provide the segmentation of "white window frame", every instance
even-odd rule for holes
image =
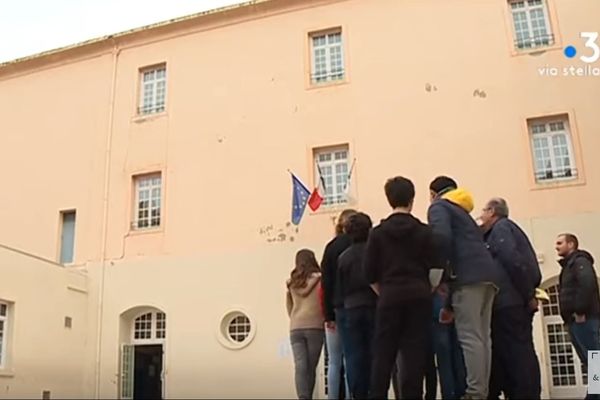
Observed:
[[[137,315],[132,319],[130,332],[130,336],[131,340],[130,344],[134,345],[155,344],[164,344],[166,340],[166,313],[159,311],[144,311]],[[136,329],[135,325],[137,320],[141,317],[150,313],[150,338],[135,338]],[[165,324],[164,329],[164,336],[159,338],[158,333],[159,330],[157,325],[158,319],[158,314],[163,314],[164,318],[163,320]]]
[[[587,384],[587,372],[583,363],[581,363],[575,349],[570,342],[557,342],[551,343],[550,336],[549,327],[553,325],[555,329],[567,330],[560,314],[560,309],[558,297],[559,286],[555,279],[555,284],[546,285],[545,289],[548,293],[550,297],[550,302],[543,304],[541,311],[543,323],[547,371],[549,394],[551,398],[580,398],[580,396],[585,395]],[[563,376],[560,370],[561,366],[563,368],[574,368],[575,385],[567,384],[554,385],[554,378],[568,378],[568,370],[567,376]],[[552,354],[550,345],[555,345],[557,349],[562,346],[568,346],[570,352],[560,352]],[[566,357],[569,356],[573,362],[560,363],[560,356]],[[553,372],[553,367],[559,368],[559,373],[556,377]],[[553,356],[559,358],[559,362],[553,363]]]
[[[311,83],[314,85],[325,84],[331,82],[344,81],[346,72],[345,68],[344,41],[341,29],[337,29],[324,32],[313,33],[309,35],[311,52]],[[320,56],[316,54],[321,51],[324,51],[325,63],[325,68],[323,72],[317,73],[317,61]],[[334,71],[334,57],[336,57],[339,50],[339,59],[341,63],[341,69]],[[324,39],[324,43],[317,45],[314,43],[319,39]],[[331,42],[333,37],[339,37],[339,41]]]
[[[556,118],[546,118],[530,120],[528,124],[531,143],[535,179],[536,183],[542,183],[573,180],[578,179],[579,172],[577,168],[575,155],[573,150],[571,130],[568,117],[563,116]],[[536,148],[536,141],[544,141],[549,154],[548,158],[542,157],[541,159],[536,155],[536,151],[543,151],[540,147]],[[564,156],[568,159],[569,167],[559,166],[564,161],[558,161]],[[557,153],[561,147],[566,147],[567,155],[565,156]],[[564,145],[554,145],[555,140],[564,139]],[[539,169],[538,162],[551,165]],[[556,124],[563,124],[563,129],[557,128]],[[547,174],[553,175],[546,178]],[[543,127],[543,131],[538,130]]]
[[[547,0],[509,0],[508,5],[510,9],[512,25],[514,36],[515,49],[521,51],[550,46],[556,43],[552,29],[552,25],[549,16]],[[543,11],[544,21],[545,36],[534,36],[534,28],[531,13],[539,10]],[[518,40],[518,32],[516,24],[515,15],[521,13],[525,14],[527,26],[527,38]],[[515,4],[519,4],[522,3],[523,7],[517,9],[513,8]],[[539,4],[530,4],[539,1]]]
[[[159,229],[162,224],[162,175],[161,172],[134,176],[135,193],[134,216],[132,224],[133,230],[146,230]],[[141,212],[140,203],[142,201],[148,201],[148,217],[144,217],[140,218],[140,210]],[[152,194],[155,189],[158,189],[158,196],[153,196]],[[158,217],[152,215],[152,212],[158,210]],[[146,182],[149,182],[148,186],[142,187],[142,183]],[[142,193],[146,193],[147,198],[142,199]],[[153,206],[153,201],[158,201],[158,206]],[[156,218],[158,218],[158,223],[153,223]],[[143,221],[147,221],[147,226],[144,226]],[[158,179],[158,183],[154,183],[154,179]]]
[[[141,69],[139,76],[139,92],[140,92],[138,112],[139,115],[145,115],[164,112],[166,108],[167,73],[165,64],[155,66]],[[161,73],[161,77],[156,76]],[[147,76],[149,80],[145,80]],[[153,76],[149,77],[151,73]]]
[[[0,301],[0,305],[5,306],[6,312],[4,316],[0,315],[0,319],[3,323],[2,334],[2,338],[0,344],[1,349],[0,360],[0,370],[5,369],[7,364],[6,359],[7,359],[8,335],[8,330],[10,311],[10,304],[4,301]]]
[[[316,149],[314,152],[315,176],[315,181],[316,185],[321,185],[324,200],[323,206],[329,207],[348,203],[348,186],[350,183],[350,167],[349,147],[347,145],[333,148]],[[337,173],[338,166],[345,166],[343,173]],[[345,157],[336,159],[337,153],[345,153]],[[319,182],[322,177],[325,187]],[[329,156],[329,160],[324,160],[327,156]]]

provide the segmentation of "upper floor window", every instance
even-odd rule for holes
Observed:
[[[315,150],[314,157],[316,166],[315,171],[316,173],[315,180],[318,183],[321,179],[324,196],[323,205],[343,204],[348,202],[349,178],[349,167],[348,146],[346,145],[341,147]]]
[[[140,102],[138,112],[140,114],[144,114],[159,113],[165,111],[166,93],[166,65],[163,65],[147,68],[140,70]]]
[[[535,177],[537,182],[542,182],[572,179],[576,179],[578,175],[574,156],[568,118],[566,115],[541,119],[533,119],[528,121],[529,129],[531,137],[535,170]]]
[[[545,0],[509,0],[512,15],[515,39],[515,48],[521,50],[532,49],[551,45],[555,42],[548,13],[548,8]]]
[[[143,229],[159,227],[161,222],[161,197],[162,181],[160,173],[158,174],[145,175],[135,177],[135,190],[136,194],[135,211],[135,218],[133,224],[134,229]]]
[[[328,33],[316,33],[310,35],[311,45],[312,66],[311,71],[311,82],[314,84],[343,80],[345,74],[344,65],[342,34],[340,30],[336,30]]]

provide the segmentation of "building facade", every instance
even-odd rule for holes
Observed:
[[[160,395],[167,398],[293,398],[293,368],[289,346],[284,285],[298,248],[313,248],[319,257],[333,233],[333,218],[346,206],[366,211],[376,222],[388,213],[382,185],[392,175],[410,176],[417,187],[415,214],[424,220],[430,179],[448,173],[473,192],[479,209],[493,195],[507,198],[514,219],[528,232],[542,265],[545,287],[554,294],[559,269],[553,249],[556,234],[572,230],[591,253],[600,254],[600,156],[599,114],[600,84],[599,40],[580,33],[600,31],[600,3],[595,0],[405,0],[261,0],[122,33],[0,65],[0,163],[5,193],[0,199],[0,272],[0,397],[129,398]],[[544,397],[570,397],[585,392],[586,375],[567,340],[555,297],[535,319],[536,345],[542,367]],[[298,227],[291,224],[291,181],[289,169],[310,187],[317,183],[319,168],[326,184],[325,204],[316,212],[307,211]],[[326,391],[322,367],[317,391]]]

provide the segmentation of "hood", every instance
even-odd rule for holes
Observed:
[[[412,244],[416,244],[423,240],[423,225],[415,217],[410,214],[394,213],[382,221],[379,228],[382,233],[395,239],[401,239]]]
[[[559,260],[560,265],[564,267],[567,265],[571,264],[575,260],[580,257],[586,258],[593,266],[594,262],[594,259],[592,255],[588,252],[584,250],[577,250],[571,254],[563,259]]]
[[[472,196],[470,192],[465,189],[461,188],[457,188],[446,193],[442,195],[442,198],[447,200],[459,206],[469,213],[473,212],[474,206],[474,201]]]
[[[320,273],[313,273],[307,280],[307,284],[305,287],[297,288],[293,288],[293,291],[297,294],[302,297],[305,297],[309,295],[313,290],[319,281],[320,281],[321,275]]]

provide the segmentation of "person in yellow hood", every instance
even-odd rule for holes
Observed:
[[[481,230],[470,214],[474,207],[473,197],[467,190],[459,188],[455,180],[446,176],[439,176],[430,183],[431,204],[428,210],[428,221],[439,244],[442,259],[447,267],[446,281],[450,288],[447,305],[440,312],[440,322],[449,323],[454,318],[458,339],[462,348],[466,369],[466,390],[464,398],[483,399],[487,398],[491,368],[491,324],[492,308],[497,289],[496,285],[497,277],[496,266],[485,244]]]

